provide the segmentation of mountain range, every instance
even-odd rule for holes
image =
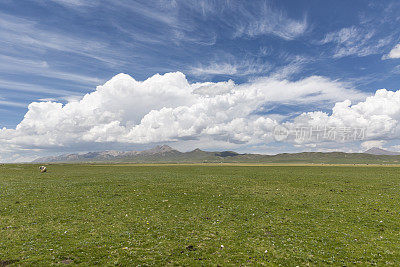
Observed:
[[[274,155],[252,154],[242,154],[232,151],[210,152],[198,149],[188,152],[181,152],[166,145],[162,145],[143,151],[112,151],[92,152],[80,154],[67,154],[56,156],[39,158],[33,161],[36,163],[62,163],[95,162],[132,163],[308,163],[347,164],[361,164],[365,163],[384,164],[396,164],[400,163],[400,153],[388,151],[378,148],[373,148],[368,150],[364,153],[324,152],[285,153]]]

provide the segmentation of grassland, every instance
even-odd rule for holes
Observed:
[[[396,167],[363,166],[252,166],[150,165],[146,166],[130,165],[49,165],[48,173],[40,174],[36,165],[0,165],[0,265],[49,265],[53,264],[110,265],[279,265],[348,265],[387,264],[400,265],[400,169]]]

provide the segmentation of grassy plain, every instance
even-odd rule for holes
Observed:
[[[36,165],[0,165],[0,265],[50,265],[54,264],[107,265],[279,265],[346,265],[387,264],[400,265],[400,168],[375,166],[285,166],[143,165],[66,165],[48,165],[48,173],[41,174]]]

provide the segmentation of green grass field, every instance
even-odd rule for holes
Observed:
[[[110,265],[280,265],[352,265],[387,264],[400,265],[400,167],[307,166],[202,166],[198,165],[154,166],[132,166],[49,165],[48,173],[40,174],[37,165],[0,165],[0,265],[49,265],[53,264]]]

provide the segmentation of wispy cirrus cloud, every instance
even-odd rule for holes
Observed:
[[[111,48],[109,44],[102,41],[98,41],[90,39],[86,39],[81,36],[76,36],[69,34],[61,33],[41,28],[35,21],[0,13],[0,53],[5,54],[19,54],[22,49],[24,52],[31,51],[37,53],[43,53],[49,50],[58,51],[75,54],[96,60],[106,64],[114,65],[114,66],[123,64],[123,60],[118,60],[120,57],[118,52]]]
[[[0,106],[8,106],[22,108],[26,109],[27,107],[27,103],[21,102],[12,101],[8,100],[4,100],[4,98],[0,98]]]
[[[287,16],[284,12],[273,8],[265,2],[259,8],[251,12],[244,9],[239,13],[242,13],[242,20],[236,24],[236,31],[234,35],[236,37],[240,37],[245,36],[254,37],[262,35],[273,35],[281,38],[285,40],[292,40],[305,34],[309,27],[307,20],[307,16],[305,15],[300,19],[294,19]]]
[[[361,57],[376,54],[382,53],[382,50],[392,42],[392,37],[388,36],[379,38],[376,31],[373,29],[365,29],[354,26],[350,26],[352,27],[343,28],[337,31],[328,33],[323,40],[319,41],[321,45],[332,43],[330,44],[334,44],[333,58],[339,58],[347,56],[356,56]]]
[[[68,7],[75,8],[87,6],[94,6],[99,1],[95,0],[39,0],[43,3],[41,4],[49,4],[47,3],[52,2]]]
[[[43,60],[39,60],[24,58],[9,56],[0,54],[0,70],[2,73],[15,74],[19,73],[51,78],[67,81],[75,82],[79,82],[81,84],[87,84],[91,85],[100,83],[104,80],[99,78],[58,70],[50,66],[47,62]]]
[[[14,91],[27,93],[46,94],[48,95],[63,96],[79,95],[82,93],[67,90],[57,89],[50,88],[45,86],[39,85],[33,83],[29,83],[13,81],[8,80],[4,79],[0,79],[0,89],[3,91]]]
[[[257,75],[265,74],[271,69],[271,65],[267,64],[267,63],[255,61],[245,60],[246,61],[232,63],[222,62],[212,62],[206,65],[199,64],[198,66],[192,67],[190,68],[189,72],[194,75],[197,76],[226,75],[246,76],[248,75],[259,74]]]
[[[151,27],[152,31],[145,31],[143,26],[138,27],[133,25],[128,21],[121,25],[118,19],[111,17],[110,20],[117,30],[130,37],[136,42],[148,44],[164,45],[171,44],[177,45],[188,44],[211,46],[215,44],[217,39],[217,35],[214,30],[205,29],[196,23],[196,18],[190,17],[185,17],[187,9],[190,5],[185,1],[180,2],[170,1],[144,2],[121,0],[114,0],[105,8],[124,15],[135,16],[141,21],[146,21],[146,27]],[[192,5],[198,5],[194,1]]]
[[[286,79],[301,72],[305,64],[309,63],[311,59],[306,57],[298,56],[283,55],[280,59],[288,63],[282,66],[278,66],[268,62],[263,61],[259,58],[254,60],[246,59],[241,61],[237,59],[232,55],[228,55],[229,60],[216,60],[212,61],[207,64],[198,64],[189,68],[188,72],[193,75],[199,77],[206,77],[219,75],[232,76],[241,76],[260,77],[268,75],[277,79]]]
[[[233,38],[248,37],[255,37],[265,35],[275,36],[287,40],[293,40],[303,35],[309,30],[310,26],[307,19],[307,15],[303,14],[300,18],[292,18],[288,16],[284,10],[272,6],[270,1],[265,1],[244,2],[238,1],[217,1],[202,0],[196,1],[190,0],[162,1],[158,1],[156,5],[151,6],[141,3],[122,0],[115,0],[113,5],[122,7],[146,18],[160,22],[174,29],[176,38],[185,41],[189,41],[193,39],[200,44],[214,44],[208,40],[214,38],[215,33],[208,27],[206,31],[195,22],[206,19],[220,25],[224,25]]]

